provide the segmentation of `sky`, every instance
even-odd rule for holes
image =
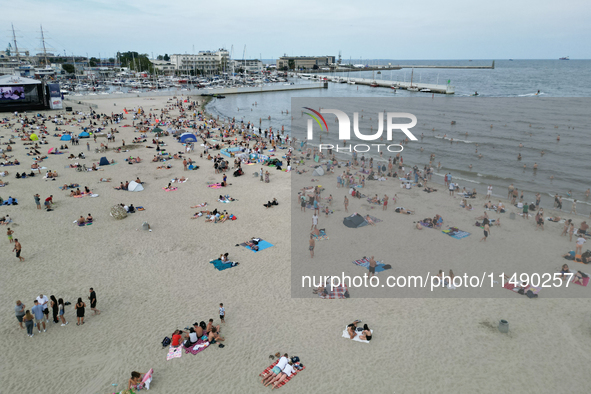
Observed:
[[[559,2],[552,0],[498,0],[487,2],[460,0],[439,1],[433,0],[419,0],[402,4],[380,0],[366,3],[357,1],[341,0],[282,2],[266,0],[251,2],[232,0],[210,2],[137,0],[0,0],[0,7],[3,11],[0,47],[5,48],[12,39],[11,22],[16,29],[18,47],[37,53],[40,46],[40,24],[45,29],[48,44],[56,53],[95,57],[113,57],[116,52],[135,51],[152,55],[196,52],[202,50],[233,49],[233,59],[252,58],[275,59],[285,54],[293,56],[342,54],[343,59],[509,59],[555,59],[567,55],[574,59],[591,59],[591,2],[587,0],[567,0]]]

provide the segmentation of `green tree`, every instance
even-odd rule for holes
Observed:
[[[158,55],[157,58],[157,60],[164,60],[164,59],[162,55]]]
[[[168,54],[166,54],[163,56],[163,60],[168,61],[170,60],[170,58]]]
[[[70,74],[74,74],[75,72],[75,66],[71,64],[62,64],[62,66],[63,70]]]
[[[94,57],[91,57],[89,60],[89,66],[92,67],[96,67],[100,62],[100,60]]]
[[[294,59],[290,59],[288,62],[288,66],[290,70],[294,70],[295,68],[295,61]]]

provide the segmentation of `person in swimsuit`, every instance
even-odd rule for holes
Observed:
[[[372,334],[367,324],[364,324],[363,330],[359,338],[361,340],[365,340],[370,341],[372,338]]]
[[[312,259],[314,256],[315,241],[313,235],[310,235],[309,245],[309,249],[311,257]]]
[[[485,241],[485,243],[489,234],[489,226],[487,222],[484,226],[484,237],[479,241]]]
[[[387,194],[386,196],[385,194],[384,197],[383,210],[387,210],[388,198]]]
[[[355,320],[355,321],[347,326],[347,331],[351,339],[355,338],[356,334],[356,332],[357,324],[361,322],[360,320]]]
[[[82,298],[78,298],[78,300],[76,304],[75,305],[77,320],[77,326],[84,324],[84,317],[86,304],[82,301]]]

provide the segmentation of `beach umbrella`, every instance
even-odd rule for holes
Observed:
[[[34,133],[30,135],[30,140],[35,141],[36,141],[40,138],[35,134]]]
[[[197,137],[194,134],[190,133],[182,133],[180,137],[180,142],[182,143],[191,142],[195,142],[197,141]]]
[[[127,217],[127,213],[125,209],[122,206],[118,205],[114,205],[110,210],[110,215],[115,218],[115,219],[120,220],[126,217]]]
[[[51,154],[52,152],[55,148],[53,148],[53,147],[49,149],[48,154]]]

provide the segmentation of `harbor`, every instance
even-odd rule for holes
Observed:
[[[336,78],[332,76],[324,75],[319,75],[318,77],[334,83],[344,83],[369,86],[377,88],[387,88],[392,89],[394,93],[398,89],[402,89],[415,92],[424,93],[451,94],[455,94],[455,86],[448,84],[443,85],[439,84],[431,84],[419,82],[413,82],[411,78],[410,82],[391,80],[378,80],[371,78],[344,78],[340,77]]]

